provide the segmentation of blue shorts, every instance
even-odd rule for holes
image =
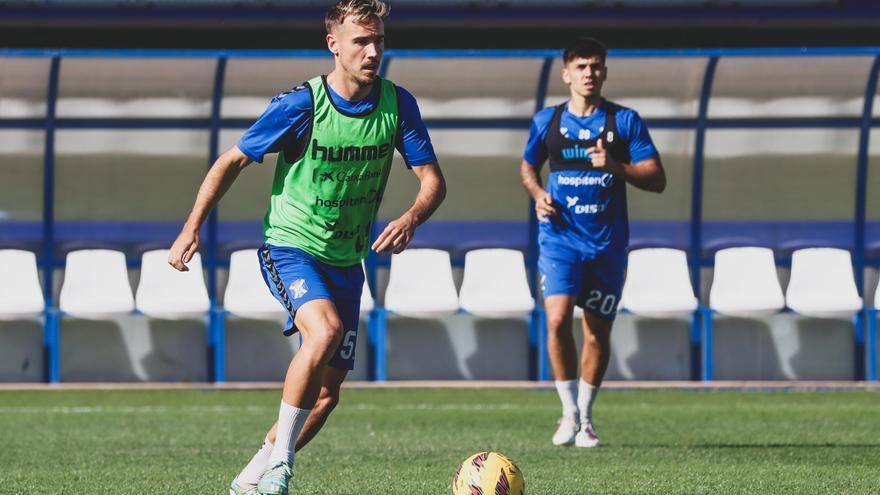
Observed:
[[[346,267],[336,267],[322,262],[301,249],[264,244],[258,251],[263,278],[274,296],[288,310],[289,316],[283,335],[290,336],[298,331],[294,323],[296,312],[303,304],[316,299],[326,299],[334,303],[343,326],[344,332],[340,345],[329,361],[330,366],[338,369],[353,370],[357,335],[359,326],[360,302],[365,277],[362,266],[358,264]]]
[[[609,321],[615,318],[624,280],[624,253],[602,253],[596,256],[583,252],[561,243],[542,241],[540,245],[540,253],[538,265],[542,290],[544,297],[555,295],[568,295],[575,296],[575,304],[598,317]]]

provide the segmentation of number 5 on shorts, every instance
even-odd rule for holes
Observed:
[[[355,348],[355,344],[356,330],[348,330],[345,334],[342,342],[340,348],[340,358],[347,360],[351,358],[354,352]]]

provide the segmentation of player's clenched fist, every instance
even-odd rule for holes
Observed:
[[[198,249],[200,242],[198,231],[192,232],[184,230],[180,233],[170,249],[168,261],[169,265],[180,271],[184,272],[189,270],[186,265],[192,258]]]
[[[536,215],[539,221],[544,222],[549,222],[549,217],[557,213],[553,203],[552,197],[550,193],[546,191],[542,191],[535,199],[535,205]]]

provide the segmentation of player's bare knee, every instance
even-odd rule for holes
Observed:
[[[341,342],[344,331],[341,322],[337,319],[332,320],[328,319],[323,322],[313,333],[314,345],[321,350],[327,352],[332,352],[338,347]]]
[[[565,328],[567,319],[566,315],[562,314],[563,315],[548,315],[547,320],[547,324],[548,330],[551,334],[563,331]]]
[[[588,331],[584,332],[584,344],[589,345],[593,347],[607,347],[610,342],[610,336],[609,332],[598,330],[600,331]]]
[[[557,310],[547,311],[546,316],[546,324],[549,332],[558,332],[566,326],[567,322],[571,322],[570,316],[567,311],[559,310],[560,308],[555,309]]]
[[[594,339],[600,346],[608,346],[610,343],[610,328],[602,328],[592,331],[591,333]]]
[[[583,334],[584,343],[596,343],[598,340],[596,334],[592,331],[585,331]]]

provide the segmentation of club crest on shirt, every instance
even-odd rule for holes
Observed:
[[[293,294],[293,298],[296,299],[303,297],[308,291],[308,288],[305,279],[300,278],[296,280],[290,285],[289,289]]]
[[[282,100],[290,94],[299,91],[307,89],[305,85],[301,85],[295,87],[290,90],[279,93],[272,98],[272,101],[275,102]]]
[[[275,95],[272,99],[273,102],[277,102],[283,99],[292,92],[290,91],[285,91],[287,92],[282,92]]]

